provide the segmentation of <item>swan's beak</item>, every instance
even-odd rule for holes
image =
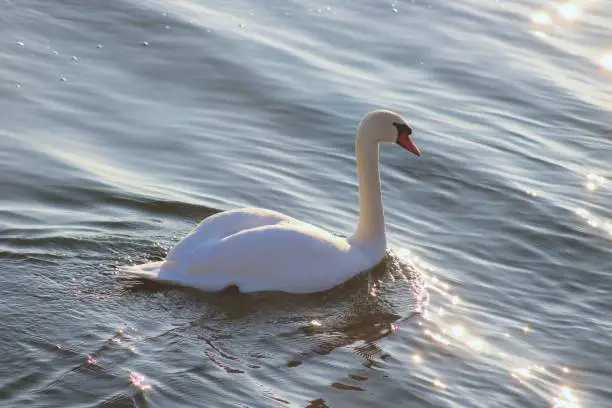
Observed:
[[[397,139],[396,143],[403,147],[403,148],[416,155],[420,157],[421,153],[419,149],[413,142],[410,137],[407,133],[400,133],[400,134]]]

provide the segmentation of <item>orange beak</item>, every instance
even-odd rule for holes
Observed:
[[[410,137],[407,133],[400,133],[400,134],[397,139],[396,143],[403,147],[403,148],[416,155],[420,157],[421,153],[419,149],[412,141]]]

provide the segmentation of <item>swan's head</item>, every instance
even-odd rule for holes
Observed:
[[[358,138],[368,139],[377,142],[385,142],[398,144],[415,155],[420,156],[421,152],[411,139],[412,129],[406,120],[401,117],[400,115],[388,110],[376,110],[367,114],[360,123],[358,129]]]

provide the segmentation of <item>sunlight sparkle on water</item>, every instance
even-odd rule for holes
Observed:
[[[575,21],[581,16],[582,12],[581,8],[575,4],[571,3],[566,3],[558,7],[558,12],[565,20],[570,21]]]
[[[551,19],[547,12],[541,11],[537,11],[532,14],[531,19],[533,23],[541,25],[547,25],[551,23]]]
[[[532,31],[532,32],[536,37],[541,38],[547,38],[548,36],[547,34],[541,31]],[[535,194],[534,195],[535,197]]]
[[[459,325],[456,325],[451,328],[451,329],[453,337],[458,338],[462,337],[462,336],[465,332],[465,330],[463,326]]]
[[[585,209],[581,208],[577,208],[575,211],[576,214],[584,218],[588,218],[590,215],[589,211]]]
[[[468,347],[469,347],[473,350],[479,352],[481,352],[484,348],[485,343],[480,339],[476,338],[474,338],[468,342]]]
[[[602,67],[607,70],[612,71],[612,54],[607,54],[602,57],[601,62]]]
[[[511,376],[522,383],[525,380],[530,379],[534,376],[533,375],[530,368],[528,367],[524,367],[520,368],[516,368],[511,371]]]
[[[544,394],[550,408],[581,408],[570,387],[559,388],[559,384],[555,385],[549,383],[554,373],[559,375],[568,380],[569,368],[562,366],[552,369],[541,363],[522,358],[520,354],[507,353],[494,341],[487,341],[488,335],[483,333],[479,324],[472,324],[464,320],[464,314],[458,315],[458,303],[462,304],[461,309],[470,310],[470,303],[460,299],[452,286],[432,274],[427,285],[434,297],[435,306],[424,309],[421,323],[423,336],[435,346],[449,350],[459,348],[471,352],[470,358],[492,358],[503,365],[510,378],[519,385],[531,389],[537,389]],[[525,321],[514,323],[513,334],[503,331],[497,335],[503,339],[516,339],[513,341],[528,341],[535,329],[531,324]],[[420,352],[414,352],[409,356],[413,365],[428,367],[435,364],[435,360],[425,361],[425,357]],[[450,386],[434,375],[429,382],[434,390],[445,391]],[[593,171],[583,175],[587,180],[600,185],[607,181]],[[590,212],[583,208],[576,208],[575,213],[587,221],[596,220]],[[605,219],[600,219],[599,226],[608,226]],[[612,229],[612,219],[608,223]]]
[[[131,371],[129,375],[130,380],[133,385],[142,390],[150,389],[152,387],[146,383],[146,381],[145,377],[141,374],[134,371]]]
[[[323,325],[317,320],[312,320],[309,322],[309,326],[316,328],[320,327]]]
[[[548,372],[546,368],[542,365],[536,365],[538,364],[530,366],[531,371],[532,370],[534,370],[541,374],[544,374]]]
[[[606,183],[606,179],[602,176],[595,173],[589,173],[586,177],[587,179],[586,186],[590,191],[594,191],[605,184]]]
[[[578,400],[571,389],[566,386],[562,387],[558,396],[554,398],[553,408],[579,408],[580,406]]]
[[[437,343],[443,345],[443,346],[447,346],[450,344],[449,340],[444,337],[443,335],[436,333],[435,333],[428,329],[425,329],[423,332],[424,335],[430,338]]]
[[[433,382],[433,386],[436,388],[444,389],[447,388],[447,385],[440,380],[438,379],[437,379]]]
[[[604,184],[605,182],[605,178],[595,173],[590,173],[587,175],[587,179],[594,181],[600,184]]]

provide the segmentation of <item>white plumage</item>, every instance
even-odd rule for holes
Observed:
[[[206,291],[218,291],[232,285],[237,286],[241,292],[280,291],[295,293],[309,293],[327,290],[376,265],[385,256],[386,248],[383,207],[381,196],[378,157],[378,142],[395,142],[419,156],[419,151],[410,139],[411,130],[400,116],[390,111],[380,110],[370,113],[360,122],[356,143],[359,184],[359,224],[354,235],[348,238],[338,237],[322,229],[275,211],[256,208],[235,209],[219,213],[205,219],[170,251],[164,261],[121,267],[120,271],[133,276],[199,288]]]

